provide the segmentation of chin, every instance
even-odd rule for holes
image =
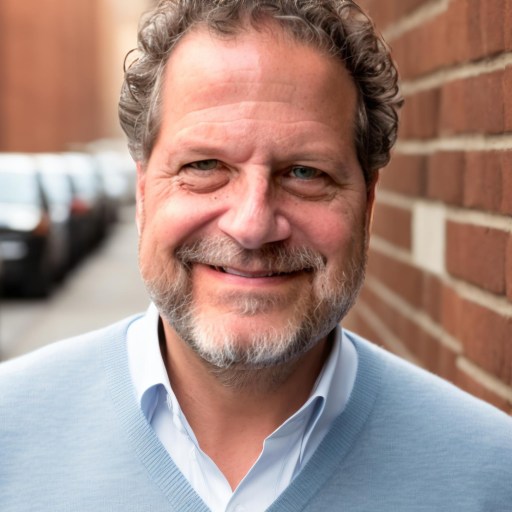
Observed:
[[[287,314],[288,321],[281,315],[256,314],[246,317],[231,314],[215,318],[209,315],[196,314],[193,326],[189,325],[189,330],[176,333],[207,363],[219,369],[235,368],[256,369],[282,365],[295,360],[314,346],[316,342],[330,331],[335,325],[324,326],[327,332],[312,332],[315,330],[306,317],[301,320]]]

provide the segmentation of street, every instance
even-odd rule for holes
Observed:
[[[49,298],[41,300],[34,300],[3,298],[0,303],[0,359],[5,360],[31,351],[51,342],[107,325],[128,315],[147,309],[148,299],[138,271],[137,262],[137,235],[134,220],[134,211],[132,206],[122,212],[120,221],[114,226],[109,236],[98,249],[79,264],[55,290]]]

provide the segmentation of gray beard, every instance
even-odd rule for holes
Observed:
[[[327,336],[354,304],[363,282],[366,262],[365,239],[361,240],[360,246],[343,271],[334,272],[329,270],[320,254],[307,248],[286,248],[281,242],[255,251],[241,248],[232,240],[224,238],[208,238],[190,245],[180,247],[172,264],[175,268],[170,273],[147,279],[143,268],[143,276],[149,295],[163,317],[186,344],[228,385],[241,386],[244,381],[250,382],[254,370],[265,370],[267,383],[282,381],[295,361],[310,350],[320,340]],[[250,339],[241,339],[219,322],[208,321],[193,301],[191,267],[195,262],[219,267],[226,266],[248,265],[257,261],[260,266],[273,272],[305,271],[311,274],[312,285],[310,294],[298,297],[287,325],[278,329],[270,325],[250,334]],[[238,315],[248,317],[279,306],[279,298],[259,293],[232,292],[226,296]]]

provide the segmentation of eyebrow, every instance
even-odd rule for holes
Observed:
[[[226,155],[226,151],[216,146],[208,146],[204,145],[200,146],[196,146],[192,144],[186,146],[173,144],[171,147],[166,148],[166,153],[165,164],[169,166],[177,159],[177,155],[186,155],[186,160],[193,160],[196,156],[198,160],[208,159],[209,154],[215,153],[216,157],[215,159],[221,159]],[[180,161],[184,156],[179,156]]]
[[[335,168],[341,175],[349,175],[352,167],[346,154],[349,149],[348,145],[342,143],[336,148],[327,148],[320,140],[313,143],[306,143],[306,147],[302,146],[297,148],[287,149],[285,155],[279,155],[279,151],[275,151],[274,155],[271,147],[271,163],[278,163],[287,162],[291,164],[295,163],[317,167],[321,164],[328,165],[331,169]],[[204,135],[194,135],[190,133],[179,136],[166,147],[167,156],[165,162],[170,165],[179,153],[181,160],[184,154],[186,160],[197,158],[198,160],[212,158],[229,162],[233,152],[232,146],[226,142],[226,138],[221,132],[218,136],[215,132],[207,141]]]

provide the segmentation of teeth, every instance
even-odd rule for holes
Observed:
[[[267,278],[289,274],[295,273],[299,271],[296,270],[285,272],[280,271],[274,272],[271,271],[266,273],[260,272],[245,272],[229,267],[219,266],[215,265],[211,265],[211,268],[215,269],[216,271],[247,278]],[[308,272],[312,269],[303,269],[304,272]]]
[[[232,268],[226,267],[220,267],[220,270],[224,272],[232,275],[236,275],[242,277],[250,278],[265,277],[272,277],[276,275],[278,274],[276,274],[271,272],[266,274],[262,274],[246,273],[243,272]]]

